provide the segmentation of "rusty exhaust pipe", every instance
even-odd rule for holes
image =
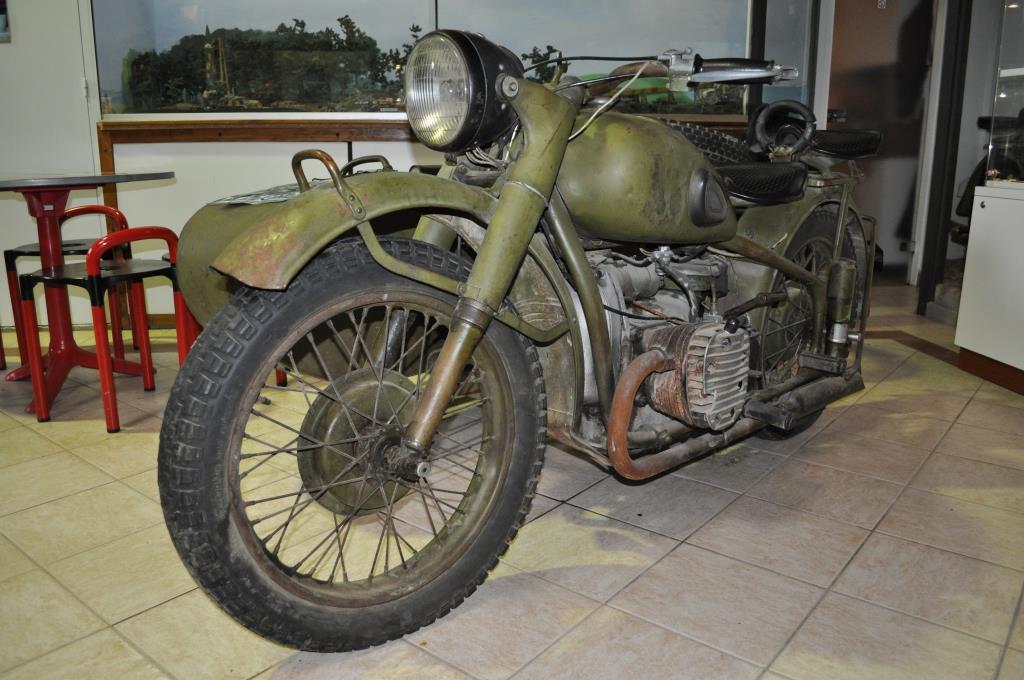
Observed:
[[[658,453],[645,456],[635,460],[629,455],[628,432],[636,395],[643,382],[653,373],[670,370],[674,364],[660,349],[653,349],[634,359],[623,372],[616,387],[608,420],[608,454],[615,471],[624,478],[637,481],[650,478],[707,453],[745,438],[764,427],[766,423],[750,418],[743,418],[727,430],[717,433],[710,433],[695,437]]]

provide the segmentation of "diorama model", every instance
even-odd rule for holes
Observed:
[[[420,142],[447,155],[443,167],[396,173],[382,156],[358,158],[340,168],[322,151],[302,151],[291,161],[298,185],[222,200],[202,208],[184,229],[179,254],[180,286],[204,329],[171,391],[161,432],[159,484],[166,520],[177,549],[194,578],[232,616],[261,635],[304,650],[343,651],[374,645],[416,630],[455,608],[483,582],[528,515],[549,441],[571,449],[629,480],[645,480],[752,435],[784,439],[810,426],[828,403],[863,388],[860,365],[874,248],[874,222],[859,215],[850,198],[858,171],[835,172],[834,164],[877,152],[880,136],[872,131],[816,132],[812,112],[794,100],[769,103],[751,119],[749,144],[706,128],[677,126],[611,109],[636,78],[662,77],[671,90],[698,83],[766,84],[795,75],[770,61],[706,59],[687,51],[614,61],[636,61],[590,82],[567,76],[561,55],[551,83],[531,81],[517,56],[477,34],[443,29],[427,34],[412,48],[405,77],[408,120]],[[307,181],[303,161],[325,165],[330,181]]]

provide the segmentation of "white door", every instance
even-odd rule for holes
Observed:
[[[0,44],[0,176],[17,176],[44,173],[92,172],[97,169],[95,131],[98,109],[87,94],[96,90],[92,51],[91,20],[81,13],[89,10],[88,0],[7,0],[12,41]],[[20,195],[0,191],[0,245],[6,248],[37,240],[34,224]],[[68,224],[64,236],[72,238],[99,237],[104,227],[98,218],[82,217]],[[72,316],[74,323],[89,323],[88,304],[84,294],[72,293]],[[0,324],[7,329],[13,325],[9,296],[5,289],[0,297]],[[71,204],[98,202],[97,192],[79,191],[72,194]],[[38,261],[24,260],[18,267],[23,272],[39,267]],[[83,28],[90,30],[83,43]],[[40,304],[41,322],[46,313]]]

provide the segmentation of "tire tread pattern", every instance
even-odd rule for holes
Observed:
[[[225,551],[213,533],[210,520],[200,504],[203,474],[210,474],[208,462],[202,459],[203,443],[217,424],[209,421],[210,406],[233,376],[243,349],[261,327],[271,322],[303,289],[331,284],[368,266],[378,267],[360,240],[348,239],[334,243],[311,262],[284,292],[243,289],[215,316],[197,341],[171,392],[161,430],[158,481],[165,520],[180,556],[196,581],[230,615],[256,633],[286,645],[310,651],[333,652],[350,651],[384,643],[426,626],[461,604],[486,579],[521,528],[530,509],[544,461],[546,426],[546,394],[540,361],[535,347],[519,334],[513,334],[522,347],[529,370],[529,383],[536,398],[537,428],[531,439],[536,442],[531,469],[527,473],[526,491],[512,522],[508,525],[498,551],[440,605],[432,611],[403,614],[402,626],[389,630],[361,630],[350,636],[325,637],[309,630],[300,631],[282,621],[280,604],[261,598],[263,593],[225,565]],[[400,259],[465,279],[470,266],[451,254],[424,243],[404,239],[382,240],[385,249]]]

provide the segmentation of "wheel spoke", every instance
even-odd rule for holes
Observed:
[[[276,386],[273,373],[264,376],[259,398],[242,417],[249,418],[239,437],[242,445],[234,455],[236,504],[265,556],[301,588],[306,582],[326,585],[350,599],[371,598],[444,563],[453,552],[466,550],[479,525],[473,514],[490,508],[499,483],[505,453],[493,432],[507,432],[510,398],[507,383],[490,358],[481,363],[475,353],[461,375],[441,417],[441,424],[423,460],[442,466],[436,476],[405,479],[397,443],[428,380],[441,343],[448,334],[447,315],[434,307],[396,298],[337,309],[298,330],[292,346],[282,347],[273,365],[289,382]],[[275,458],[298,468],[298,474],[254,488],[241,482],[264,477],[253,475]],[[403,514],[412,509],[415,522]]]

